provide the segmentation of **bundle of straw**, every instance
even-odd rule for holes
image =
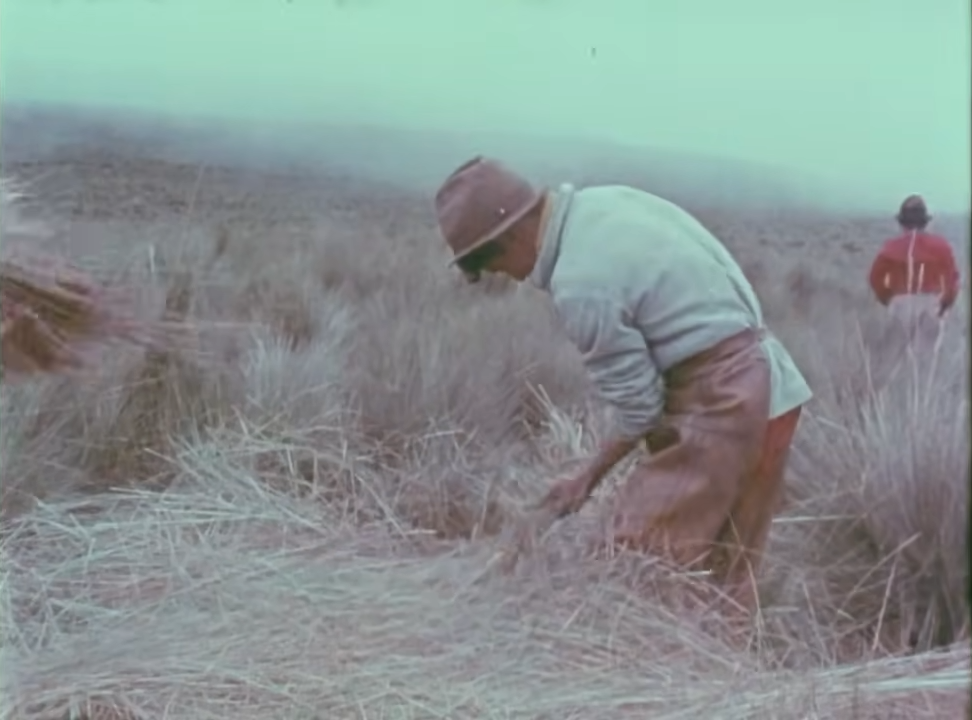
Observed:
[[[12,190],[7,180],[0,183],[0,232],[3,236],[3,258],[0,262],[0,313],[2,320],[0,331],[0,364],[4,377],[54,373],[87,365],[86,351],[94,344],[112,340],[121,340],[146,346],[155,346],[159,337],[147,324],[140,323],[125,310],[131,304],[89,276],[59,259],[31,251],[15,253],[10,245],[27,247],[45,232],[40,225],[24,222],[17,211],[16,201],[20,196]]]
[[[3,373],[26,374],[49,373],[83,366],[85,362],[83,351],[90,343],[113,339],[139,341],[136,322],[127,318],[121,307],[115,307],[108,292],[92,279],[74,268],[52,258],[21,257],[0,261],[0,312],[2,316],[2,335],[0,345]]]

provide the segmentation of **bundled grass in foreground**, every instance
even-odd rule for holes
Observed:
[[[913,358],[886,344],[883,319],[836,258],[790,271],[786,254],[759,251],[767,315],[817,389],[794,448],[787,508],[774,525],[760,590],[761,614],[750,635],[741,638],[706,608],[684,609],[700,581],[661,569],[647,557],[592,558],[603,529],[600,496],[579,516],[560,523],[512,578],[483,576],[499,531],[593,447],[610,422],[544,301],[528,290],[465,287],[447,273],[431,227],[418,220],[390,231],[378,205],[345,224],[335,220],[297,239],[219,232],[214,262],[212,228],[149,228],[97,263],[144,292],[142,311],[155,319],[172,312],[199,332],[164,357],[132,347],[106,357],[96,374],[0,388],[0,487],[3,510],[2,717],[36,720],[115,710],[113,717],[446,718],[933,718],[958,716],[968,688],[968,629],[960,606],[968,426],[964,316],[932,357]],[[717,231],[747,261],[750,225],[723,216]]]
[[[101,287],[90,277],[55,257],[42,255],[30,245],[43,235],[38,226],[22,220],[15,202],[18,196],[4,181],[0,186],[0,233],[3,237],[0,264],[0,312],[3,324],[2,369],[6,382],[37,373],[61,372],[84,364],[84,348],[88,345],[119,340],[149,345],[156,339],[151,326],[141,327],[126,311],[120,299]]]
[[[644,600],[646,589],[631,587],[638,560],[563,562],[575,551],[554,541],[527,571],[502,582],[474,584],[483,564],[483,547],[443,544],[424,533],[386,523],[355,525],[328,508],[268,491],[261,482],[221,463],[230,446],[192,448],[180,458],[181,478],[176,488],[162,496],[138,493],[40,507],[10,528],[3,586],[7,612],[5,717],[45,717],[57,707],[91,695],[138,710],[142,717],[349,717],[519,717],[680,718],[714,712],[724,718],[829,717],[947,717],[950,703],[960,702],[967,680],[968,653],[963,647],[911,657],[788,671],[767,666],[765,659],[719,641],[719,633],[701,626],[705,618],[680,615]],[[651,586],[672,589],[691,580],[655,577]]]

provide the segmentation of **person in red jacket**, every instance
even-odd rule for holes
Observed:
[[[911,331],[933,319],[941,319],[953,305],[958,295],[959,275],[953,251],[946,238],[926,231],[932,218],[923,199],[917,195],[911,195],[904,200],[896,217],[902,232],[884,243],[874,260],[869,275],[870,286],[879,302],[888,308],[892,315]]]

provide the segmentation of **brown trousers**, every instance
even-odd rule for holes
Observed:
[[[640,461],[616,497],[613,531],[615,544],[666,557],[678,566],[693,570],[709,570],[728,596],[747,610],[756,605],[754,578],[773,516],[780,506],[784,472],[800,413],[800,407],[769,421],[770,370],[756,331],[745,331],[676,366],[666,374],[666,407],[659,433],[647,439],[651,454]]]

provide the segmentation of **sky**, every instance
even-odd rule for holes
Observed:
[[[894,205],[910,192],[922,192],[934,209],[966,210],[970,199],[970,23],[967,0],[817,0],[808,3],[776,0],[343,0],[126,0],[3,0],[0,16],[0,93],[4,102],[33,100],[129,107],[180,116],[218,116],[247,126],[289,122],[362,123],[413,128],[575,135],[766,162],[810,172]]]

